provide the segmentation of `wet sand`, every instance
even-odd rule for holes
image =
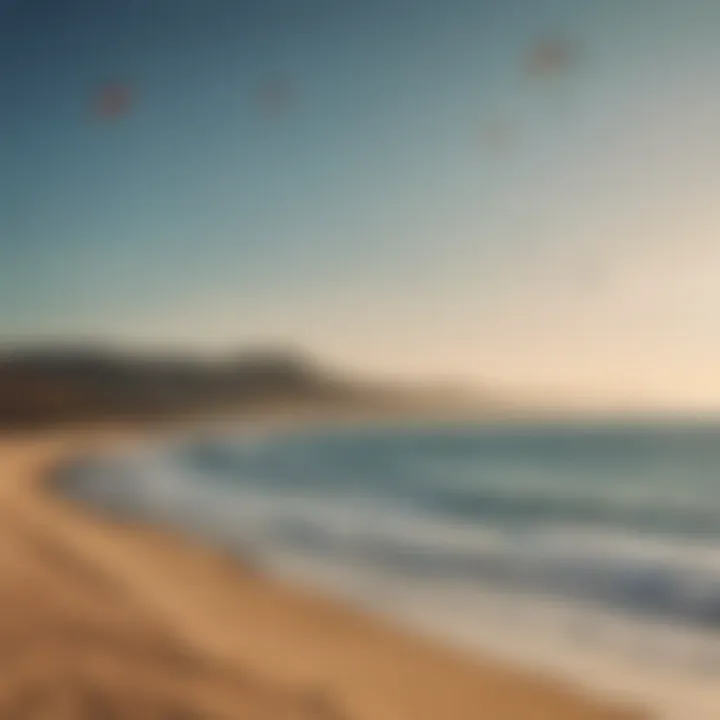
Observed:
[[[588,700],[567,687],[469,657],[393,627],[383,621],[267,577],[186,537],[137,524],[110,522],[53,495],[45,481],[53,466],[77,452],[130,438],[111,432],[74,432],[0,438],[0,719],[58,719],[291,720],[618,720],[642,716]]]

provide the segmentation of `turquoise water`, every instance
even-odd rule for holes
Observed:
[[[63,478],[65,490],[112,511],[174,523],[248,555],[272,571],[290,575],[459,642],[484,647],[503,618],[510,628],[524,627],[522,645],[542,646],[549,666],[573,648],[581,648],[585,658],[619,658],[650,678],[660,665],[671,676],[714,685],[720,679],[720,505],[720,424],[582,425],[365,427],[247,437],[227,433],[82,463]],[[685,707],[683,719],[706,716]],[[706,717],[720,717],[720,699]]]

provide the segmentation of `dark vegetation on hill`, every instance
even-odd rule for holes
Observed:
[[[277,350],[251,352],[213,361],[178,355],[138,356],[91,348],[31,348],[0,353],[0,426],[9,427],[42,425],[50,423],[141,418],[248,408],[270,403],[295,403],[348,401],[358,396],[358,389],[351,383],[335,376],[300,354]]]

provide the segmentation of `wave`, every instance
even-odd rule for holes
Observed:
[[[555,473],[558,463],[513,462],[503,455],[472,454],[470,432],[462,439],[460,457],[452,457],[446,438],[439,444],[446,450],[433,456],[423,441],[394,431],[387,436],[363,436],[357,447],[351,435],[235,439],[227,437],[89,459],[68,469],[56,480],[64,492],[113,514],[173,524],[252,558],[261,566],[347,598],[450,641],[556,669],[562,674],[613,691],[627,690],[661,708],[678,707],[666,717],[690,720],[720,717],[720,705],[711,701],[706,716],[698,706],[717,680],[720,655],[720,546],[712,532],[698,533],[697,517],[715,513],[705,474],[712,462],[702,463],[701,479],[690,477],[690,492],[676,484],[665,463],[654,487],[648,465],[633,459],[635,476],[609,475],[596,447],[584,477],[580,460]],[[614,472],[628,472],[630,465],[612,460]],[[655,525],[641,521],[654,516]]]
[[[720,626],[720,549],[713,544],[652,534],[618,533],[598,523],[577,523],[579,513],[567,513],[577,524],[549,524],[533,499],[513,500],[524,504],[534,508],[532,525],[509,525],[497,510],[499,499],[480,492],[475,502],[484,503],[488,522],[479,524],[446,517],[442,500],[435,498],[427,505],[441,511],[431,512],[389,496],[374,497],[345,486],[333,495],[264,485],[261,478],[246,477],[234,483],[215,484],[204,482],[193,471],[172,457],[147,455],[76,468],[64,488],[113,512],[147,516],[191,527],[218,540],[251,548],[256,554],[293,553],[339,562],[372,566],[406,576],[432,578],[436,581],[459,579],[508,590],[539,593],[603,604],[629,612],[650,614],[711,627]]]
[[[252,446],[207,443],[185,448],[181,461],[207,476],[242,485],[255,481],[265,487],[290,488],[299,486],[320,493],[336,493],[341,489],[360,494],[378,494],[408,506],[471,521],[590,523],[611,527],[699,536],[720,536],[720,485],[716,482],[719,459],[714,438],[703,436],[704,444],[691,434],[680,448],[693,450],[691,487],[678,487],[678,478],[686,474],[689,462],[684,452],[677,454],[677,446],[663,456],[647,455],[648,447],[657,449],[657,441],[633,445],[633,462],[619,462],[615,447],[600,463],[601,451],[593,446],[589,461],[574,444],[543,436],[540,455],[528,456],[527,446],[535,446],[525,437],[525,456],[517,458],[512,439],[478,438],[443,439],[438,450],[436,438],[421,436],[422,440],[396,432],[389,435],[350,437],[344,435],[289,439]],[[708,448],[708,439],[713,453],[698,452]]]

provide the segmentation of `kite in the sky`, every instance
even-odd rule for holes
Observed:
[[[289,110],[293,100],[293,93],[291,85],[285,78],[279,77],[261,84],[258,89],[256,99],[261,111],[268,117],[275,118],[285,116]]]
[[[130,87],[126,84],[115,82],[101,86],[94,97],[93,108],[95,117],[102,120],[111,120],[116,119],[125,115],[130,111],[133,101],[133,97]]]
[[[570,69],[577,58],[577,48],[568,38],[554,37],[543,40],[533,45],[526,56],[526,68],[528,75],[535,77],[549,77],[559,75]]]

